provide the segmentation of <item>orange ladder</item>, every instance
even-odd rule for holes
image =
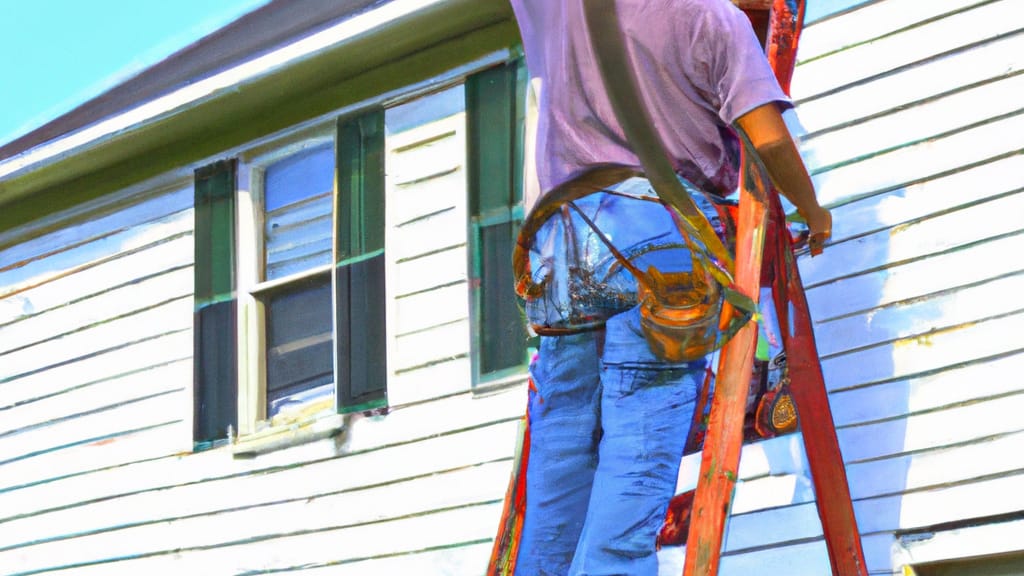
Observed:
[[[833,574],[841,576],[867,576],[863,551],[815,342],[807,303],[784,222],[785,217],[776,193],[769,191],[749,158],[744,160],[739,212],[735,280],[742,291],[756,299],[760,291],[763,259],[767,249],[774,268],[773,292],[790,373],[790,390],[799,415],[799,420]],[[751,322],[726,345],[720,356],[717,383],[702,452],[701,465],[690,521],[684,576],[716,575],[718,571],[725,525],[736,481],[743,436],[745,409],[757,337],[756,323]],[[804,0],[737,0],[737,4],[748,13],[755,27],[764,26],[765,50],[782,87],[788,93],[805,6]]]

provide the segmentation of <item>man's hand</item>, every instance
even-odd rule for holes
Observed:
[[[832,217],[830,211],[820,206],[818,206],[807,211],[798,211],[805,220],[809,229],[809,236],[808,243],[811,255],[816,256],[823,252],[825,242],[831,237],[832,225]]]

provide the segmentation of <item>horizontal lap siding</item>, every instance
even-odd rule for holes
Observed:
[[[801,258],[800,267],[815,318],[818,343],[870,571],[881,574],[900,567],[891,550],[899,532],[1024,512],[1024,458],[1024,385],[1018,375],[1024,367],[1024,308],[1019,303],[1024,274],[1024,196],[1022,185],[1024,117],[1019,101],[1024,36],[1013,0],[924,2],[881,0],[873,2],[825,2],[806,29],[792,89],[803,134],[802,147],[822,199],[834,209],[834,241],[821,258]],[[722,567],[725,574],[770,573],[825,574],[828,565],[800,442],[791,450],[776,440],[766,443],[767,471],[741,474]],[[950,547],[958,557],[973,554],[972,549]]]
[[[222,573],[230,565],[240,571],[295,567],[319,563],[355,562],[374,555],[410,554],[431,548],[464,544],[471,546],[491,537],[511,464],[511,443],[520,410],[518,399],[508,394],[476,400],[469,394],[397,410],[382,419],[356,419],[338,446],[332,440],[278,452],[253,460],[234,461],[216,452],[160,460],[93,474],[91,478],[69,479],[54,483],[58,495],[42,510],[22,500],[0,500],[9,517],[0,522],[0,541],[15,545],[0,552],[0,563],[15,573],[50,568],[59,557],[59,565],[95,565],[96,573],[138,573],[173,569],[190,573]],[[53,535],[53,525],[61,525],[63,535]],[[26,487],[24,496],[39,491]],[[395,538],[380,538],[391,531]]]
[[[20,497],[19,487],[45,484],[49,480],[169,454],[188,447],[188,411],[191,376],[192,269],[191,190],[187,187],[160,193],[138,202],[122,196],[88,213],[53,218],[41,226],[27,225],[24,230],[41,230],[19,240],[16,230],[4,233],[11,243],[0,252],[0,300],[3,304],[0,323],[0,493]]]
[[[461,112],[417,124],[388,136],[389,157],[388,250],[394,264],[392,317],[395,377],[389,384],[389,398],[396,404],[470,390],[469,358],[470,340],[467,273],[466,158],[465,113]],[[431,113],[434,95],[422,99],[427,114]],[[444,366],[440,371],[433,367]]]
[[[24,454],[45,449],[86,428],[99,436],[118,428],[118,422],[153,425],[165,411],[183,422],[191,411],[181,383],[191,378],[191,313],[176,323],[176,306],[191,307],[191,259],[157,269],[141,255],[124,255],[143,269],[138,279],[112,275],[119,269],[111,263],[80,267],[97,284],[110,277],[112,286],[83,296],[77,312],[61,304],[57,291],[46,292],[52,323],[11,315],[29,338],[0,330],[0,341],[11,341],[19,377],[0,386],[0,399],[27,409],[0,426],[0,455],[17,474],[0,482],[0,564],[6,573],[102,574],[106,575],[152,573],[224,574],[275,572],[311,574],[407,573],[476,574],[483,569],[497,524],[525,396],[522,386],[478,399],[470,390],[464,116],[461,112],[388,135],[387,241],[390,345],[389,414],[370,418],[349,414],[341,436],[236,460],[225,449],[176,454],[164,432],[178,429],[184,422],[139,430],[112,443],[100,440],[30,457]],[[190,211],[181,214],[183,228],[149,250],[180,246],[191,255]],[[89,303],[110,306],[120,302],[121,316],[107,329],[91,315]],[[147,307],[129,297],[133,287],[165,303]],[[55,338],[80,342],[83,358],[49,342]],[[43,292],[48,284],[36,281],[47,269],[38,267],[21,275]],[[49,372],[72,380],[60,387],[42,376]],[[3,444],[4,437],[18,433],[26,442],[20,446]],[[50,345],[45,371],[32,362]],[[185,289],[179,300],[164,288],[180,283]],[[145,326],[161,326],[165,334],[145,336]],[[109,395],[120,398],[117,407],[97,398]],[[161,363],[141,360],[161,353],[167,360]],[[73,276],[51,280],[73,286]],[[102,266],[109,274],[91,274]]]

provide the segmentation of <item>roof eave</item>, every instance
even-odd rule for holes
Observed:
[[[480,46],[481,51],[513,42],[516,34],[508,3],[500,0],[395,0],[318,32],[296,40],[266,54],[0,161],[0,206],[70,183],[95,180],[101,171],[138,164],[144,155],[165,152],[180,164],[227,148],[233,138],[217,144],[217,127],[238,132],[240,137],[259,137],[258,132],[280,128],[360,99],[360,91],[375,83],[387,90],[389,64],[421,57],[429,51],[440,53]],[[442,55],[428,58],[421,68],[427,73],[433,64],[450,66]],[[153,162],[166,163],[172,159],[162,155]],[[279,121],[266,117],[268,110]],[[117,180],[116,169],[109,175]],[[195,153],[182,153],[183,147]]]

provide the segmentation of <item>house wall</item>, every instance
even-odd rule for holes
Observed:
[[[0,566],[5,574],[63,573],[96,574],[377,573],[476,573],[485,566],[511,466],[515,434],[525,401],[522,384],[482,395],[472,393],[467,265],[466,116],[463,110],[422,121],[400,105],[401,125],[387,136],[387,246],[390,295],[389,414],[375,417],[348,415],[342,435],[240,460],[228,448],[191,453],[192,305],[192,183],[124,208],[125,194],[106,202],[118,207],[110,214],[75,214],[70,224],[48,223],[54,231],[3,250],[6,315],[0,333],[5,352],[0,356],[6,380],[0,386],[5,414],[0,439],[3,485],[0,489]]]
[[[388,135],[388,169],[389,414],[348,417],[343,435],[240,459],[224,448],[192,453],[192,182],[170,176],[0,234],[0,570],[4,574],[381,574],[480,574],[485,565],[507,480],[524,396],[522,384],[484,394],[471,392],[469,309],[466,280],[465,117],[459,113]],[[800,261],[871,573],[890,573],[906,561],[931,561],[1018,549],[1024,537],[979,538],[974,522],[1014,536],[1024,529],[1010,518],[986,519],[1024,511],[1022,348],[1016,335],[1024,323],[1013,296],[1020,293],[1022,233],[1019,79],[1024,43],[1010,0],[878,0],[812,1],[793,86],[807,159],[822,198],[835,210],[834,240],[824,257]],[[798,434],[745,447],[722,566],[722,574],[826,574],[829,568]],[[685,461],[681,485],[693,484],[697,460]]]

